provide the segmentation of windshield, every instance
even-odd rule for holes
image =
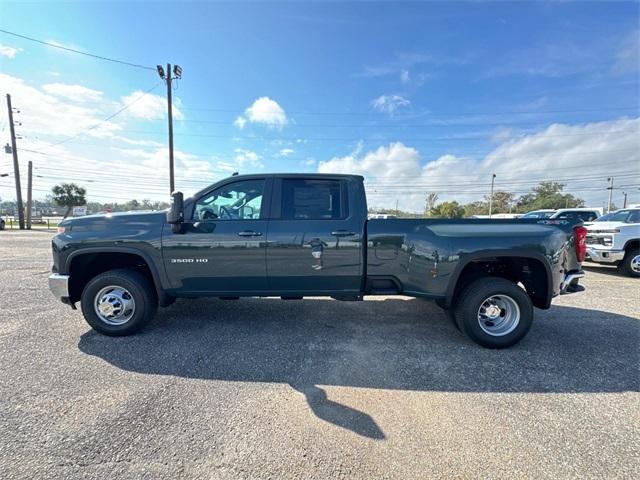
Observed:
[[[619,210],[605,215],[597,219],[598,222],[605,221],[613,222],[632,223],[640,223],[640,210]]]
[[[553,211],[532,211],[522,216],[521,218],[535,218],[546,219],[551,217],[555,212]]]

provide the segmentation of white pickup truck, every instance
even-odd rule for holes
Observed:
[[[616,265],[620,272],[632,277],[640,277],[640,208],[630,208],[615,211],[599,218],[595,222],[586,225],[587,229],[586,243],[587,247],[587,261],[603,264]]]

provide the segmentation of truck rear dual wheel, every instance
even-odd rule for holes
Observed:
[[[154,288],[150,280],[142,274],[132,270],[119,269],[105,272],[96,276],[88,282],[83,291],[81,299],[81,306],[84,317],[88,324],[95,330],[103,334],[111,336],[124,336],[134,333],[143,327],[156,314],[158,302]]]
[[[528,332],[531,326],[533,317],[533,306],[531,300],[525,291],[512,282],[498,277],[484,277],[473,282],[464,289],[456,301],[454,316],[458,328],[473,341],[485,347],[499,349],[509,347],[519,342]]]
[[[617,267],[620,273],[633,277],[640,277],[640,250],[633,248],[629,248],[626,252],[623,260],[619,263]]]

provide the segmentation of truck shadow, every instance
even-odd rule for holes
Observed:
[[[623,278],[627,278],[630,280],[635,280],[635,279],[624,274],[619,272],[615,266],[605,265],[583,264],[582,268],[584,271],[589,272],[599,273],[605,275],[609,275]]]
[[[230,381],[286,383],[304,395],[316,417],[366,437],[382,439],[385,435],[368,414],[329,400],[322,386],[337,386],[448,392],[525,392],[556,393],[640,391],[640,382],[637,370],[639,360],[640,321],[630,317],[599,311],[553,305],[550,311],[537,311],[533,328],[521,344],[506,350],[488,350],[471,343],[458,332],[440,309],[429,301],[399,298],[348,303],[319,299],[292,301],[249,299],[226,301],[215,299],[181,301],[159,312],[157,320],[137,336],[118,338],[105,337],[90,331],[82,335],[78,347],[84,353],[98,357],[121,369],[138,373]]]

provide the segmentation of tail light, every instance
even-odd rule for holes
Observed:
[[[585,260],[586,252],[586,243],[587,229],[583,226],[578,226],[574,228],[574,238],[576,254],[578,262],[582,262]]]

